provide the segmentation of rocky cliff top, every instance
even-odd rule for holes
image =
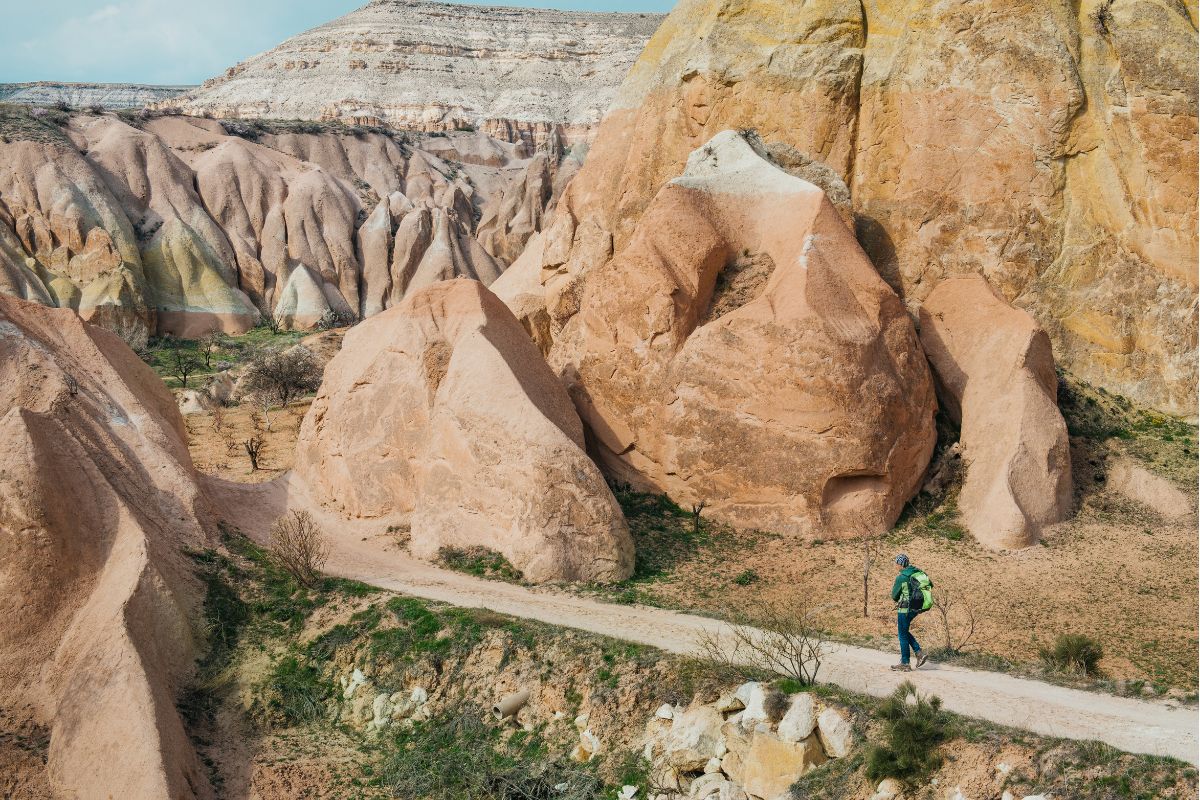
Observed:
[[[194,88],[190,86],[165,86],[117,83],[81,83],[41,81],[21,83],[0,83],[0,101],[36,105],[51,105],[62,102],[75,107],[84,107],[96,104],[111,109],[138,108],[150,103],[167,100]]]
[[[285,41],[277,47],[237,65],[171,104],[190,112],[226,116],[377,121],[423,130],[443,130],[471,126],[483,128],[500,119],[511,125],[589,128],[598,122],[628,70],[663,17],[655,14],[595,13],[448,4],[410,0],[376,0],[354,12]]]

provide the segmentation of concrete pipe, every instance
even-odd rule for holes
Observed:
[[[502,721],[514,717],[529,702],[530,694],[528,690],[521,690],[505,697],[492,707],[493,713],[497,719]]]

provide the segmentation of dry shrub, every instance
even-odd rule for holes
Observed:
[[[277,563],[303,585],[310,588],[316,585],[322,568],[329,554],[329,546],[321,529],[307,511],[295,510],[277,519],[272,527],[270,541],[270,550]]]
[[[741,672],[748,677],[768,672],[781,674],[807,686],[815,683],[828,643],[828,628],[824,621],[826,606],[812,607],[803,598],[787,602],[759,604],[753,615],[739,615],[728,628],[718,633],[704,631],[699,638],[699,655],[706,661],[727,672]]]

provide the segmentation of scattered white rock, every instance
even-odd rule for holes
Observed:
[[[727,692],[720,697],[715,705],[716,709],[723,714],[730,714],[741,711],[745,708],[745,702],[740,698],[736,692]]]
[[[366,683],[367,679],[364,673],[356,667],[353,671],[349,680],[343,679],[343,699],[351,699],[354,695],[358,688]]]
[[[893,778],[887,778],[880,782],[876,788],[876,793],[872,796],[871,800],[895,800],[903,795],[905,785],[898,780]]]
[[[393,704],[391,700],[392,694],[384,692],[379,694],[374,698],[372,706],[373,717],[368,727],[378,730],[384,728],[390,723],[393,710]]]
[[[625,785],[617,792],[617,800],[633,800],[636,796],[638,792],[638,787],[631,785]]]
[[[950,792],[947,793],[947,800],[968,800],[961,790],[961,787],[955,787],[952,793]]]
[[[417,706],[421,706],[428,702],[429,696],[427,690],[420,686],[413,688],[410,694],[410,701]]]
[[[715,755],[705,765],[703,772],[706,774],[713,774],[721,772],[721,759]]]
[[[724,743],[721,731],[724,722],[720,713],[711,706],[704,705],[694,707],[675,717],[672,727],[662,738],[659,754],[665,764],[681,773],[694,772],[704,769],[709,760],[715,758]]]
[[[669,704],[665,703],[659,707],[655,713],[655,716],[660,719],[669,720],[674,719],[674,708]]]
[[[768,722],[769,718],[765,707],[767,695],[767,689],[759,683],[747,684],[751,686],[745,704],[745,708],[742,713],[741,724],[748,729],[761,722]]]
[[[996,766],[996,771],[1002,775],[1008,775],[1012,771],[1013,767],[1005,762],[999,762]]]
[[[576,717],[574,721],[574,724],[577,729],[582,732],[587,728],[590,721],[590,714],[584,713]]]
[[[851,752],[853,744],[853,728],[850,721],[843,712],[833,708],[827,708],[818,716],[818,730],[821,742],[827,755],[834,758],[841,758],[846,756]]]
[[[800,693],[793,696],[788,709],[778,726],[778,735],[781,740],[791,742],[799,742],[809,737],[813,732],[817,724],[816,706],[811,693]]]

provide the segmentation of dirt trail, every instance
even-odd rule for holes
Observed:
[[[847,645],[834,645],[821,667],[821,680],[852,691],[878,696],[889,694],[903,679],[910,678],[922,691],[939,695],[950,711],[1047,736],[1100,741],[1129,752],[1170,756],[1199,765],[1197,732],[1200,716],[1196,710],[1066,688],[997,673],[931,664],[912,674],[890,672],[893,654]],[[327,531],[338,531],[326,572],[405,594],[465,607],[475,607],[660,648],[680,655],[695,652],[698,633],[728,630],[727,622],[662,609],[611,604],[545,588],[536,589],[480,579],[444,570],[406,556],[377,525],[354,523],[332,517],[320,520]],[[212,495],[248,535],[264,541],[270,521],[287,505],[312,506],[298,501],[301,493],[283,479],[266,484],[250,485],[211,481]]]

